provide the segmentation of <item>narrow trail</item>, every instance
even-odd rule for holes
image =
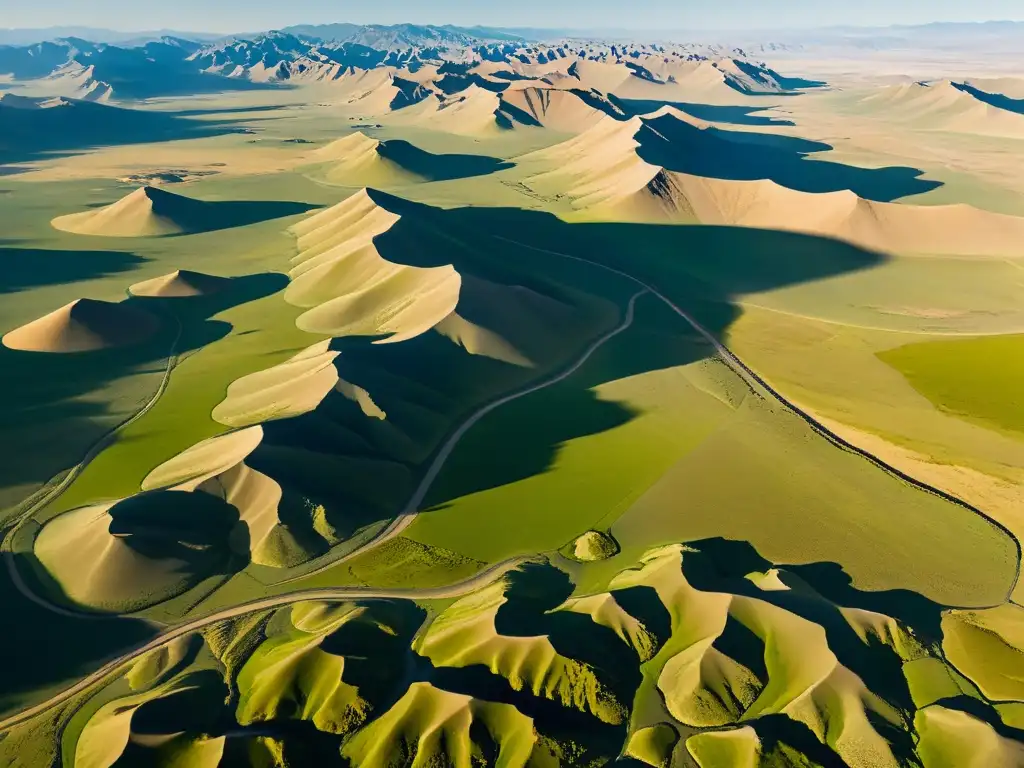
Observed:
[[[283,607],[297,602],[321,600],[327,601],[389,599],[409,599],[422,600],[460,597],[492,582],[529,558],[516,557],[498,563],[462,582],[438,588],[400,589],[378,589],[370,587],[354,587],[313,589],[254,600],[236,605],[178,625],[154,637],[150,641],[112,659],[95,671],[46,700],[0,720],[0,733],[17,726],[72,698],[117,671],[124,665],[176,639],[216,623],[254,612]]]
[[[686,311],[680,308],[654,287],[626,272],[584,258],[533,246],[498,235],[491,235],[496,239],[522,248],[587,264],[620,276],[645,289],[671,309],[713,347],[717,355],[738,375],[748,384],[761,389],[806,423],[816,432],[841,449],[857,454],[885,472],[921,490],[972,512],[1006,535],[1013,542],[1017,552],[1015,577],[1005,599],[1009,601],[1020,578],[1022,563],[1022,550],[1020,541],[1007,527],[980,509],[951,493],[930,485],[890,464],[886,461],[840,436],[783,395],[752,369]]]
[[[377,599],[387,598],[432,599],[460,596],[490,582],[527,559],[516,557],[499,563],[458,584],[437,588],[388,590],[365,587],[330,588],[303,590],[242,603],[169,628],[146,643],[109,661],[97,670],[47,700],[0,721],[0,732],[15,726],[65,701],[106,677],[128,662],[175,639],[214,623],[256,611],[312,600]],[[493,401],[479,408],[454,431],[439,451],[398,517],[377,536],[360,547],[314,571],[278,583],[274,586],[304,579],[351,559],[398,536],[415,520],[420,506],[450,455],[465,434],[484,417],[503,405],[561,382],[575,373],[607,342],[630,327],[634,319],[636,301],[649,291],[642,289],[630,298],[621,322],[592,342],[572,364],[555,375]],[[50,604],[30,591],[21,579],[10,553],[5,553],[12,578],[20,591],[33,602],[61,615],[83,619],[103,619],[120,617],[71,611]]]
[[[307,573],[278,582],[271,586],[299,581],[327,570],[356,557],[402,534],[416,519],[419,508],[447,460],[464,435],[483,418],[501,406],[559,383],[575,373],[607,342],[630,327],[634,320],[636,300],[649,291],[645,287],[630,298],[621,323],[592,342],[572,364],[555,375],[494,400],[478,409],[459,426],[437,452],[433,460],[418,485],[398,516],[375,537],[345,555]]]
[[[18,571],[15,553],[12,549],[14,535],[27,520],[61,496],[75,481],[85,469],[97,456],[114,442],[120,432],[142,418],[156,405],[167,389],[172,373],[178,362],[177,348],[183,332],[183,327],[179,318],[171,312],[177,325],[177,331],[169,349],[163,374],[156,390],[143,406],[128,418],[113,427],[92,444],[80,461],[67,472],[57,484],[43,487],[21,504],[0,545],[0,550],[13,585],[25,598],[51,612],[67,617],[91,619],[103,617],[62,608],[40,597],[31,591]]]
[[[859,455],[884,471],[924,492],[930,493],[979,515],[992,525],[1007,534],[1017,547],[1017,579],[1021,569],[1020,544],[1008,529],[981,510],[951,494],[920,481],[843,438],[786,398],[739,358],[693,317],[652,286],[628,273],[584,258],[533,246],[493,234],[495,239],[518,247],[583,263],[617,275],[633,283],[641,289],[630,298],[623,320],[618,326],[595,340],[573,364],[556,375],[487,404],[476,411],[451,435],[439,451],[400,514],[377,536],[346,555],[318,569],[278,584],[304,579],[342,563],[398,536],[416,519],[418,508],[447,460],[462,437],[487,414],[511,401],[559,383],[579,370],[602,345],[631,326],[634,318],[636,301],[647,292],[659,299],[709,343],[723,362],[749,385],[765,392],[837,447]],[[307,600],[386,599],[438,599],[462,596],[496,579],[528,558],[514,558],[497,564],[460,583],[439,588],[413,589],[379,589],[360,587],[311,589],[246,602],[172,627],[140,646],[111,660],[99,669],[45,701],[0,720],[1,733],[62,703],[113,673],[123,665],[175,639],[215,623],[256,611],[281,607]],[[143,415],[143,411],[117,428],[122,428]],[[92,618],[85,614],[67,612],[77,618]],[[40,599],[29,592],[25,596],[37,603]],[[47,606],[60,613],[65,612],[56,606]],[[156,402],[155,397],[145,410]]]

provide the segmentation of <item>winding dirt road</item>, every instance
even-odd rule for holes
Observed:
[[[8,730],[66,701],[119,670],[122,666],[174,640],[219,622],[251,613],[285,606],[302,601],[329,601],[391,599],[409,599],[422,600],[460,597],[490,583],[529,558],[517,557],[498,563],[462,582],[438,588],[402,589],[378,589],[367,587],[324,588],[307,590],[249,601],[178,625],[156,636],[148,642],[114,658],[92,673],[46,700],[23,710],[0,721],[0,732]]]
[[[620,276],[641,289],[630,298],[623,320],[619,325],[593,342],[573,364],[554,376],[493,401],[474,412],[448,439],[439,451],[399,516],[378,535],[346,556],[291,581],[308,577],[363,553],[401,534],[415,520],[419,506],[462,436],[485,416],[502,405],[560,382],[579,370],[600,347],[632,325],[636,301],[647,292],[659,299],[709,343],[723,362],[749,385],[766,393],[839,448],[853,452],[890,474],[920,489],[976,513],[1009,536],[1018,548],[1018,578],[1020,569],[1020,544],[1006,528],[980,510],[952,495],[918,480],[841,437],[782,395],[740,359],[694,318],[651,285],[625,272],[581,257],[528,245],[508,238],[492,235],[495,239],[526,249],[583,263]],[[427,599],[455,597],[466,594],[500,576],[525,559],[515,558],[497,564],[461,583],[442,588],[394,590],[366,588],[345,588],[306,590],[256,600],[231,607],[168,629],[147,643],[112,660],[93,673],[47,700],[0,721],[0,732],[24,722],[69,699],[118,670],[121,666],[166,643],[214,623],[256,611],[279,607],[306,600],[382,599],[388,598]]]
[[[839,448],[857,454],[885,472],[925,492],[936,496],[978,515],[1013,541],[1017,551],[1016,576],[1005,599],[1009,601],[1020,578],[1022,553],[1021,544],[1010,530],[985,512],[954,495],[919,480],[837,434],[810,414],[788,399],[746,364],[687,312],[679,307],[654,287],[626,272],[581,257],[528,245],[502,236],[491,235],[496,239],[525,249],[556,256],[587,264],[620,276],[643,288],[661,301],[688,324],[715,349],[716,355],[749,385],[765,392],[787,409],[806,423],[816,432]]]
[[[169,628],[147,642],[111,660],[94,672],[46,700],[0,721],[0,733],[66,701],[140,656],[178,638],[215,623],[253,612],[310,600],[382,599],[434,599],[460,596],[486,585],[528,558],[516,557],[493,565],[467,580],[447,587],[418,589],[327,588],[298,591],[242,603]],[[636,300],[649,291],[642,289],[630,298],[621,323],[592,342],[572,364],[555,375],[493,401],[479,408],[454,431],[438,452],[400,514],[380,534],[343,557],[335,559],[321,568],[277,584],[301,580],[353,558],[398,536],[413,522],[427,493],[456,446],[465,434],[486,415],[507,403],[557,384],[575,373],[607,342],[630,327],[634,318]],[[35,603],[62,615],[80,619],[108,618],[104,615],[70,611],[49,603],[29,590],[20,577],[11,554],[6,552],[11,577],[20,592]],[[127,423],[141,416],[140,412]]]
[[[415,520],[420,506],[450,455],[465,434],[484,417],[501,406],[520,398],[544,389],[565,380],[579,370],[597,350],[610,340],[630,327],[634,320],[636,300],[649,291],[645,287],[630,298],[620,324],[593,341],[572,364],[555,375],[492,401],[477,410],[458,427],[438,451],[418,485],[400,513],[380,534],[341,558],[334,559],[320,567],[298,576],[276,583],[283,584],[301,580],[334,567],[358,556],[402,534]]]

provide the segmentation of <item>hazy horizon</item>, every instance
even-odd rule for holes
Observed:
[[[22,6],[6,10],[3,29],[38,29],[81,26],[123,32],[139,32],[168,29],[196,32],[229,33],[282,28],[302,24],[450,24],[458,26],[523,27],[546,29],[566,28],[644,32],[658,30],[791,30],[841,26],[872,27],[952,22],[1024,21],[1020,0],[980,0],[969,4],[959,0],[941,1],[912,0],[896,5],[885,0],[865,0],[854,7],[834,1],[796,0],[757,2],[753,0],[723,0],[700,7],[681,7],[670,0],[644,0],[630,4],[626,13],[622,3],[606,0],[585,3],[569,0],[555,6],[536,0],[523,0],[512,7],[469,8],[457,0],[442,0],[426,6],[401,0],[341,10],[324,0],[313,0],[291,9],[271,0],[254,0],[243,5],[229,2],[213,6],[202,0],[182,0],[172,8],[154,10],[141,8],[129,0],[97,0],[85,6],[76,0],[56,0],[44,6]]]

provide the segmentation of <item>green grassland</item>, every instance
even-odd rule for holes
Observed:
[[[800,563],[827,561],[840,564],[860,589],[912,588],[940,602],[991,605],[1005,598],[1016,577],[1016,545],[1007,535],[974,513],[917,490],[828,443],[787,410],[744,388],[722,364],[695,362],[708,353],[664,307],[647,297],[641,300],[636,327],[614,340],[561,391],[556,386],[508,405],[473,428],[447,464],[408,535],[415,540],[492,562],[517,554],[557,549],[588,529],[609,527],[626,554],[642,551],[656,544],[717,536],[747,540],[777,562]],[[547,414],[529,435],[518,427],[528,412]],[[488,457],[486,446],[501,446],[504,462]]]
[[[164,322],[158,335],[139,348],[62,356],[0,351],[6,412],[0,423],[12,461],[0,470],[0,510],[77,463],[94,442],[147,404],[171,369],[160,397],[9,539],[1,592],[9,625],[0,649],[14,664],[0,706],[6,713],[41,701],[115,656],[186,620],[203,626],[131,662],[0,739],[0,763],[93,765],[420,765],[463,764],[602,765],[628,755],[652,765],[941,765],[945,755],[991,755],[993,765],[1016,765],[1021,610],[1006,602],[1018,576],[1019,546],[1008,532],[977,512],[920,489],[829,440],[768,392],[745,381],[684,318],[617,269],[642,280],[675,302],[801,407],[943,466],[979,473],[1017,494],[1024,483],[1021,339],[1024,326],[1024,261],[885,256],[832,240],[769,230],[586,222],[568,215],[568,201],[529,196],[516,165],[484,176],[396,187],[380,200],[402,219],[373,243],[382,258],[422,268],[452,264],[462,277],[458,311],[522,352],[527,366],[467,351],[468,344],[431,331],[395,344],[350,337],[330,340],[340,386],[306,414],[262,424],[261,442],[244,461],[281,495],[275,514],[283,555],[260,562],[233,538],[242,508],[206,495],[195,509],[161,491],[137,497],[82,532],[128,563],[122,603],[82,598],[82,606],[145,610],[84,620],[60,580],[76,577],[73,536],[34,551],[41,527],[88,505],[135,495],[150,471],[200,442],[231,430],[211,416],[236,380],[277,365],[324,338],[295,327],[302,309],[284,301],[298,210],[331,207],[357,190],[320,182],[301,157],[354,129],[440,154],[476,154],[502,162],[568,137],[534,127],[483,139],[453,136],[320,104],[315,87],[148,104],[252,131],[173,143],[204,152],[280,151],[264,172],[207,177],[168,189],[208,201],[262,201],[271,215],[259,223],[179,237],[121,239],[75,236],[52,229],[50,218],[115,202],[134,187],[108,179],[4,182],[4,238],[0,243],[0,334],[79,297],[121,301],[129,285],[181,268],[237,278],[221,297],[143,300]],[[601,345],[573,375],[491,410],[460,438],[403,534],[337,562],[378,535],[402,508],[449,435],[485,404],[561,373],[620,322],[635,297],[633,323]],[[438,600],[333,598],[244,613],[230,610],[261,597],[346,588],[431,591]],[[588,530],[609,534],[605,559],[586,563],[563,555]],[[920,202],[993,192],[991,181],[950,178],[950,185]],[[1024,526],[1009,502],[990,513],[1019,537]],[[159,578],[170,598],[146,602]],[[513,570],[473,582],[491,565]]]
[[[942,411],[998,429],[1020,434],[1024,429],[1024,335],[1001,336],[931,341],[905,345],[879,353],[881,359],[904,375],[915,389]]]

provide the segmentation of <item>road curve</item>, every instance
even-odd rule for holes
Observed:
[[[47,700],[0,721],[0,733],[15,726],[63,702],[98,682],[128,662],[177,638],[214,623],[257,611],[309,600],[376,599],[388,598],[433,599],[460,596],[488,583],[527,559],[516,557],[499,563],[460,583],[441,588],[421,589],[326,588],[300,591],[246,602],[170,628],[145,644],[111,660],[94,672]],[[561,382],[576,372],[607,342],[630,327],[634,318],[636,300],[649,291],[642,289],[630,298],[622,320],[618,325],[592,342],[572,364],[555,375],[486,404],[477,410],[454,431],[439,451],[398,517],[378,535],[360,547],[316,570],[278,583],[283,584],[304,579],[352,558],[401,534],[415,519],[419,507],[455,447],[464,435],[485,416],[503,405]],[[50,604],[30,591],[21,580],[11,553],[4,553],[7,557],[11,576],[19,590],[30,600],[59,614],[77,618],[107,618],[103,615],[69,611]]]
[[[930,485],[890,464],[879,457],[840,436],[783,395],[752,369],[694,318],[649,284],[623,271],[584,258],[533,246],[497,235],[491,235],[496,239],[519,247],[584,263],[618,275],[645,289],[665,304],[686,322],[702,337],[711,344],[720,358],[748,384],[761,389],[802,420],[823,437],[838,447],[858,455],[882,470],[922,491],[932,494],[978,515],[991,525],[1005,534],[1015,545],[1017,552],[1016,576],[1006,596],[1006,601],[1010,600],[1021,575],[1022,559],[1021,543],[1007,527],[977,507],[950,493]]]
[[[166,365],[160,382],[154,393],[140,409],[105,433],[90,447],[80,461],[72,467],[56,485],[42,488],[20,505],[22,509],[15,514],[16,520],[6,532],[0,546],[7,570],[14,586],[25,598],[51,612],[68,617],[91,619],[104,617],[98,614],[94,615],[62,608],[38,596],[29,589],[18,570],[14,554],[10,549],[12,537],[22,524],[36,512],[44,508],[66,491],[90,463],[94,459],[113,442],[119,432],[139,420],[155,406],[168,387],[171,375],[178,361],[177,348],[183,332],[183,327],[179,318],[171,312],[177,324],[177,331],[168,352]]]
[[[515,557],[496,564],[461,582],[443,587],[412,589],[383,589],[368,587],[348,587],[311,589],[258,599],[227,608],[176,626],[154,637],[150,641],[112,659],[95,671],[47,700],[0,720],[0,734],[68,700],[117,671],[125,664],[176,639],[216,623],[254,612],[277,608],[304,601],[328,601],[394,599],[430,600],[460,597],[490,583],[531,558]]]
[[[592,342],[572,364],[555,375],[504,396],[479,408],[454,431],[436,454],[420,482],[399,514],[381,533],[342,557],[334,559],[322,566],[304,574],[275,583],[284,584],[302,580],[343,563],[402,534],[415,520],[420,506],[433,483],[457,444],[468,431],[484,417],[496,409],[514,400],[547,388],[564,380],[580,369],[598,349],[610,340],[630,327],[634,318],[636,300],[650,290],[645,287],[630,298],[621,323]]]

